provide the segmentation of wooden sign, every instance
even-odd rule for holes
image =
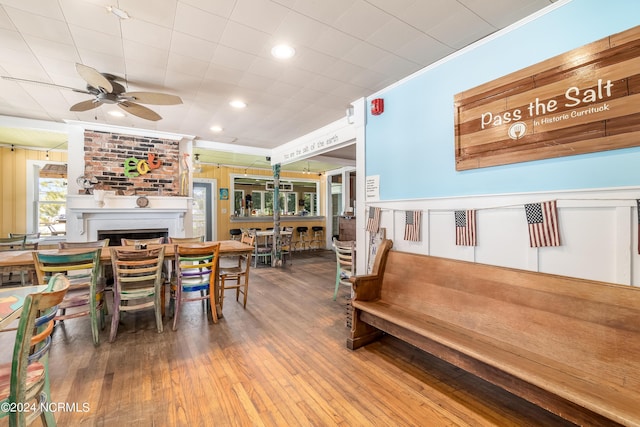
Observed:
[[[613,35],[461,93],[455,95],[455,114],[456,170],[463,170],[630,147],[640,146],[640,25],[624,32]]]

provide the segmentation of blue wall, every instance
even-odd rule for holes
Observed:
[[[640,0],[573,0],[535,20],[419,74],[379,95],[385,102],[385,112],[379,116],[371,116],[368,111],[366,131],[366,175],[380,175],[380,199],[387,200],[523,192],[630,186],[640,184],[640,148],[625,149],[457,172],[455,168],[454,141],[454,115],[453,98],[455,94],[615,33],[623,31],[640,24]]]

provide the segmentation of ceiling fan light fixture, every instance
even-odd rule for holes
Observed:
[[[223,131],[223,128],[221,126],[217,125],[214,125],[210,127],[210,130],[215,133],[219,133]]]
[[[116,110],[112,110],[107,113],[110,115],[116,117],[125,117],[125,114],[123,112]]]
[[[130,17],[127,12],[115,6],[111,5],[106,7],[107,11],[118,17],[119,19],[123,20],[130,19]]]
[[[273,47],[271,51],[272,56],[278,59],[289,59],[295,55],[295,49],[287,44],[280,44]]]

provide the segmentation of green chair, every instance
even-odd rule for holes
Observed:
[[[39,284],[46,284],[51,276],[57,273],[64,273],[71,282],[71,286],[59,308],[60,309],[54,320],[61,322],[68,319],[89,316],[90,320],[93,340],[94,345],[99,345],[99,328],[103,329],[105,324],[106,306],[104,295],[104,283],[98,280],[101,273],[100,257],[102,248],[94,249],[65,249],[56,254],[43,252],[33,252],[33,259]]]
[[[70,285],[69,281],[61,274],[57,274],[50,279],[49,286],[44,292],[30,294],[25,297],[21,315],[17,329],[12,362],[0,366],[0,419],[9,416],[9,426],[23,426],[30,425],[36,418],[40,417],[42,425],[49,426],[56,426],[54,413],[47,411],[51,402],[48,369],[48,354],[52,343],[51,336],[54,327],[53,320],[57,310],[57,305],[61,303]],[[19,404],[34,409],[33,411],[8,411]]]
[[[336,280],[333,300],[336,300],[339,287],[341,284],[351,287],[350,277],[355,274],[355,241],[339,241],[334,238],[333,243],[334,250],[336,254]]]

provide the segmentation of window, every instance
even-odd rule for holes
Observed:
[[[29,169],[30,173],[26,180],[29,184],[27,198],[31,201],[30,205],[31,209],[27,208],[28,224],[33,224],[28,228],[28,232],[40,232],[42,236],[56,236],[66,234],[66,208],[67,186],[67,169],[66,164],[34,161]]]
[[[238,215],[256,215],[269,216],[273,214],[273,179],[263,176],[239,176],[232,176],[232,186],[234,193],[241,193],[236,198],[234,213]],[[298,215],[303,213],[309,215],[319,215],[319,206],[318,201],[319,181],[307,179],[290,180],[281,178],[280,182],[283,188],[279,193],[278,207],[282,215]],[[240,210],[244,194],[250,195],[252,202],[252,208],[253,212],[247,213]],[[301,203],[306,200],[305,204]]]

